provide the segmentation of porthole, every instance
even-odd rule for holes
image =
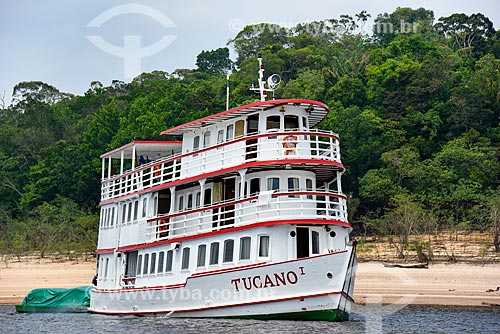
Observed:
[[[290,234],[291,237],[295,237],[296,236],[296,232],[295,231],[291,231]]]
[[[329,235],[330,235],[330,237],[334,238],[336,236],[336,232],[335,231],[331,231]]]
[[[326,276],[327,276],[328,279],[332,279],[333,278],[333,274],[331,272],[327,272]]]

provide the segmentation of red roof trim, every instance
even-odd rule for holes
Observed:
[[[284,99],[280,100],[261,101],[254,103],[242,106],[211,115],[186,123],[164,131],[159,134],[165,135],[180,129],[206,121],[222,116],[228,115],[235,112],[251,108],[260,107],[260,106],[264,107],[269,105],[278,106],[290,103],[311,104],[317,105],[324,108],[328,111],[329,109],[327,105],[323,103],[316,101],[304,99]]]
[[[351,228],[353,227],[347,222],[336,220],[314,219],[288,219],[286,220],[279,220],[262,222],[251,224],[234,227],[221,227],[221,230],[208,232],[165,240],[158,241],[150,243],[138,244],[119,247],[116,251],[122,252],[147,248],[168,244],[172,243],[204,238],[217,235],[223,234],[265,226],[294,224],[299,225],[304,225],[308,224],[313,225],[336,225]]]
[[[96,251],[96,253],[97,255],[104,254],[114,253],[115,249],[116,248],[106,248],[104,249],[100,249]]]

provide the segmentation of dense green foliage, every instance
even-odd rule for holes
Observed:
[[[358,232],[397,234],[405,240],[411,234],[455,227],[475,229],[495,228],[495,245],[498,251],[499,220],[500,78],[500,34],[484,14],[455,14],[435,21],[432,10],[399,8],[394,13],[377,15],[373,34],[362,33],[360,29],[370,16],[367,12],[288,28],[267,24],[247,26],[228,43],[238,55],[234,64],[229,58],[229,49],[225,47],[199,53],[196,69],[180,69],[170,74],[159,71],[144,73],[129,83],[115,81],[108,87],[93,81],[84,96],[71,96],[43,82],[23,82],[14,87],[12,104],[0,108],[0,251],[21,253],[36,250],[45,252],[92,251],[95,247],[97,228],[97,207],[99,200],[100,154],[133,140],[158,139],[161,131],[200,117],[222,111],[225,107],[226,70],[235,69],[231,77],[231,105],[240,105],[257,99],[247,88],[255,81],[257,69],[256,53],[262,53],[268,74],[279,73],[285,82],[276,93],[276,98],[305,98],[323,101],[331,107],[331,113],[318,127],[338,132],[341,136],[343,161],[347,168],[344,178],[344,192],[349,195],[351,221]]]

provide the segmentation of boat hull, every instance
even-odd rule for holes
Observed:
[[[303,320],[317,320],[336,321],[347,320],[353,301],[352,296],[356,266],[354,247],[349,246],[347,250],[300,259],[275,263],[264,263],[233,268],[229,268],[193,274],[182,284],[159,287],[137,287],[125,289],[94,289],[91,293],[91,312],[105,314],[166,314],[172,317],[207,317]]]

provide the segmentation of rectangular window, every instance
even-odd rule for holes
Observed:
[[[199,244],[198,249],[197,267],[203,267],[205,266],[206,256],[206,245],[200,245]]]
[[[166,266],[165,270],[166,272],[170,272],[172,271],[173,261],[173,250],[169,250],[168,252],[167,250],[166,262]]]
[[[144,198],[143,200],[142,215],[143,218],[146,217],[147,211],[147,198]]]
[[[142,265],[142,260],[143,256],[142,254],[138,256],[138,260],[137,265],[138,270],[137,271],[140,276]]]
[[[183,199],[184,201],[184,197],[182,196],[180,196],[178,204],[178,210],[179,212],[183,210],[184,206]]]
[[[128,205],[127,218],[127,222],[130,222],[132,217],[132,202],[129,202]]]
[[[313,181],[310,179],[306,179],[306,190],[309,191],[313,191]],[[307,199],[313,199],[313,195],[307,195]]]
[[[133,220],[136,221],[138,216],[138,208],[139,202],[137,199],[134,203],[134,209]]]
[[[308,128],[307,119],[308,118],[304,117],[302,119],[302,125],[304,130],[307,130]]]
[[[233,139],[233,133],[234,127],[233,125],[229,125],[227,126],[226,135],[226,141],[229,141]]]
[[[107,278],[108,274],[109,260],[109,258],[106,258],[106,262],[105,269],[104,277]]]
[[[149,260],[149,254],[145,254],[144,256],[143,271],[143,275],[144,275],[148,274]]]
[[[158,273],[162,273],[164,270],[164,251],[160,251],[158,257]]]
[[[312,254],[319,254],[319,232],[315,231],[312,231],[311,237],[312,245]]]
[[[269,257],[269,245],[270,237],[265,235],[259,237],[259,257]]]
[[[204,133],[203,142],[203,146],[204,148],[209,146],[210,144],[210,139],[211,133],[212,132],[208,131]]]
[[[111,216],[111,226],[114,226],[115,214],[115,207],[112,207]]]
[[[292,178],[288,178],[288,192],[300,191],[299,190],[299,179],[294,177],[290,177]],[[287,197],[294,198],[299,197],[296,195],[291,195]]]
[[[127,206],[128,205],[124,204],[122,206],[122,215],[121,224],[124,224],[125,222],[126,214],[126,210]]]
[[[200,207],[201,196],[201,192],[197,192],[196,194],[195,205],[196,208]]]
[[[240,252],[239,259],[242,260],[248,260],[250,259],[251,247],[251,238],[249,237],[244,237],[240,238]]]
[[[299,129],[299,120],[298,116],[292,115],[285,115],[284,119],[285,123],[285,129]]]
[[[153,200],[153,215],[156,215],[157,213],[158,198],[156,195]]]
[[[230,239],[224,241],[223,260],[223,262],[232,262],[233,260],[234,244],[234,240]]]
[[[205,189],[204,203],[205,207],[206,205],[210,205],[212,202],[212,189],[210,188],[206,188],[208,189]]]
[[[280,116],[268,116],[266,120],[266,129],[269,130],[275,129],[278,130],[280,129]]]
[[[212,242],[210,246],[210,259],[209,263],[210,265],[214,265],[218,264],[219,260],[219,243],[217,242]]]
[[[187,208],[188,210],[192,209],[193,201],[193,195],[191,194],[188,195],[187,204]]]
[[[268,178],[267,181],[267,190],[274,190],[278,191],[280,188],[280,179],[278,178]]]
[[[260,178],[255,178],[250,180],[250,194],[256,194],[260,192]]]
[[[151,257],[150,274],[152,274],[156,273],[156,253],[153,253],[152,252]]]
[[[183,247],[182,256],[182,260],[181,269],[187,269],[189,268],[190,252],[190,248],[188,247],[184,248]]]

